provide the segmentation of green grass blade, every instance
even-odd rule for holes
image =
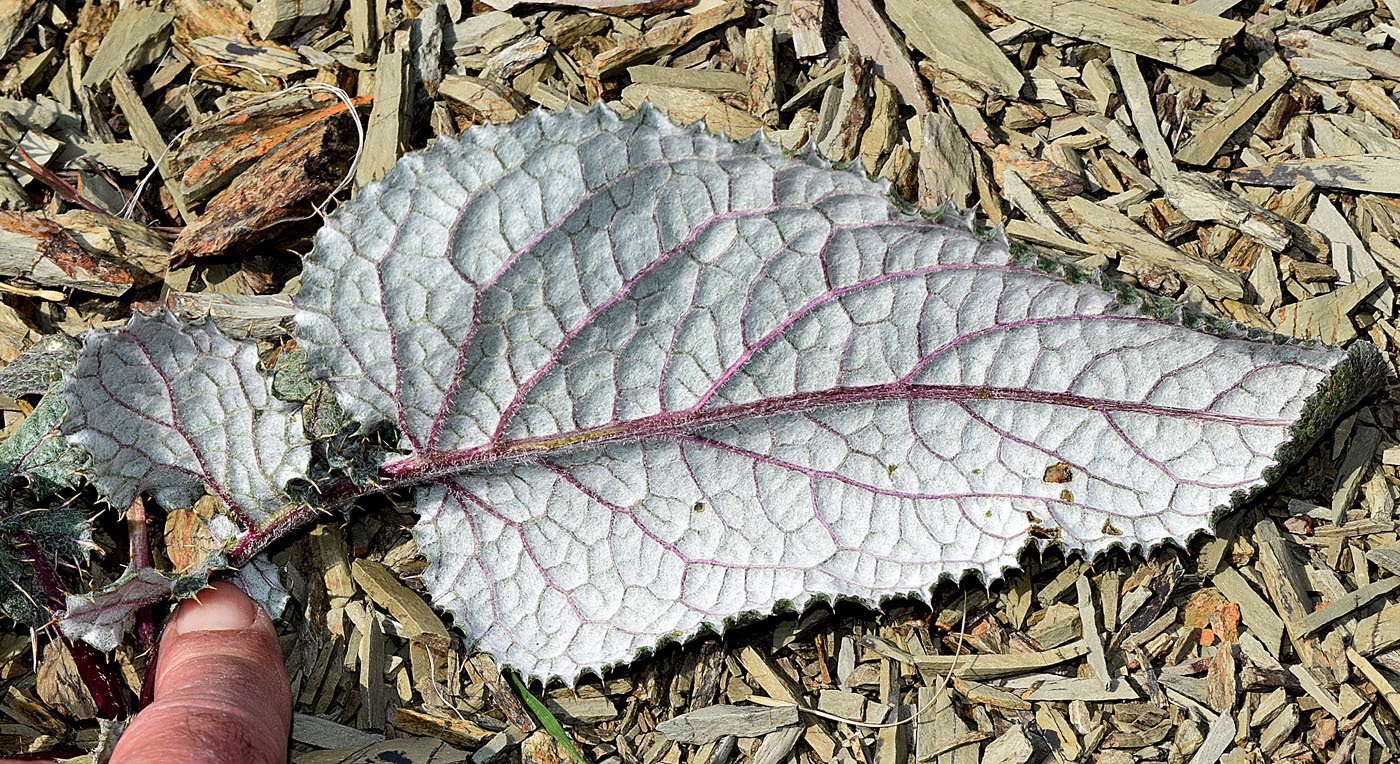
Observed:
[[[503,672],[526,706],[545,730],[555,739],[578,764],[588,764],[587,760],[580,753],[573,744],[561,723],[557,720],[544,703],[532,694],[516,672],[511,669]]]

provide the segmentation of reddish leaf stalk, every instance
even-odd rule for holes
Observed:
[[[142,496],[138,494],[126,513],[126,520],[129,537],[131,563],[137,567],[153,567],[153,562],[149,545],[146,513]],[[137,611],[137,630],[138,644],[144,646],[149,645],[155,635],[154,604],[146,604]]]
[[[73,641],[60,634],[60,639],[74,660],[80,677],[91,694],[100,714],[107,718],[120,719],[128,717],[130,710],[115,666],[103,655],[86,643]],[[62,584],[55,570],[42,555],[37,544],[26,535],[20,535],[18,540],[34,570],[37,578],[48,597],[48,607],[55,618],[60,617],[65,608]]]

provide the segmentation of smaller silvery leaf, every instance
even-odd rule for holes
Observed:
[[[249,597],[262,606],[270,618],[275,621],[281,617],[291,596],[282,581],[279,567],[272,562],[267,554],[261,554],[251,559],[235,573],[235,582]]]
[[[256,347],[251,341],[236,342],[224,336],[211,323],[185,324],[164,310],[153,315],[135,315],[123,330],[88,335],[70,382],[62,392],[71,410],[62,428],[92,457],[88,476],[111,505],[127,507],[140,491],[148,492],[166,508],[188,506],[206,491],[216,497],[248,528],[261,526],[286,508],[285,484],[305,474],[311,451],[295,407],[272,397],[267,380],[259,374]]]
[[[44,337],[0,370],[0,394],[12,397],[42,394],[51,390],[61,379],[64,372],[71,370],[74,364],[79,345],[76,340],[65,335],[57,334]]]
[[[64,635],[71,639],[81,640],[104,652],[115,649],[130,630],[135,612],[142,606],[165,599],[171,594],[172,580],[153,568],[128,568],[120,578],[104,589],[85,595],[67,595],[65,617],[57,623]]]
[[[79,472],[86,463],[85,454],[68,440],[60,436],[59,427],[67,411],[67,404],[60,395],[46,395],[34,410],[0,446],[0,484],[7,484],[22,476],[27,477],[34,492],[39,495],[51,494],[61,489],[74,486]]]

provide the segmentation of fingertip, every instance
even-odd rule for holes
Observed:
[[[231,583],[217,582],[193,599],[179,604],[162,638],[153,683],[153,702],[137,716],[119,742],[113,758],[115,764],[166,761],[186,761],[212,764],[285,761],[291,713],[290,688],[274,626],[264,611]]]

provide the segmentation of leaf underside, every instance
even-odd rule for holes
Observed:
[[[285,483],[306,473],[311,450],[302,429],[300,411],[270,395],[270,382],[258,373],[257,347],[250,341],[237,342],[222,335],[210,322],[188,325],[164,311],[151,315],[137,315],[119,332],[90,334],[62,396],[69,409],[63,427],[93,460],[87,476],[112,506],[127,508],[140,492],[148,492],[166,508],[187,507],[206,492],[217,498],[247,528],[256,528],[286,509]]]
[[[383,465],[384,475],[418,483],[416,540],[430,562],[422,581],[477,646],[532,677],[565,676],[629,660],[639,651],[786,601],[799,608],[815,597],[924,596],[942,575],[1000,575],[1037,533],[1092,555],[1114,544],[1150,546],[1208,529],[1212,514],[1269,482],[1283,449],[1372,387],[1381,372],[1374,347],[1342,351],[1203,333],[1145,315],[1094,283],[1073,284],[1015,259],[1004,243],[900,211],[881,186],[809,155],[792,157],[757,139],[742,144],[670,123],[650,108],[628,121],[600,108],[479,127],[402,160],[381,183],[369,185],[319,232],[296,298],[298,339],[353,420],[396,425],[408,455]]]

